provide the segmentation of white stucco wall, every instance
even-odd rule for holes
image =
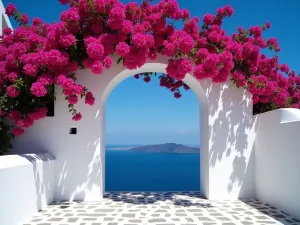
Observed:
[[[14,143],[14,150],[17,152],[48,151],[56,157],[55,200],[101,200],[104,191],[105,183],[105,102],[111,92],[122,80],[141,72],[165,72],[167,59],[161,56],[155,61],[150,61],[135,71],[125,70],[121,64],[114,64],[113,68],[107,70],[100,76],[94,75],[89,71],[78,71],[78,82],[89,88],[95,94],[96,100],[95,105],[91,107],[82,102],[76,107],[83,115],[82,121],[76,122],[72,121],[64,97],[59,94],[55,103],[55,116],[38,121],[32,128],[28,129],[22,137],[18,137]],[[198,98],[201,110],[200,114],[201,134],[201,192],[210,199],[236,199],[240,197],[254,197],[254,164],[252,150],[255,134],[255,121],[252,116],[252,104],[250,96],[245,90],[234,87],[231,81],[221,84],[215,84],[207,80],[199,82],[194,79],[191,75],[187,75],[185,81],[191,88]],[[77,135],[70,135],[68,130],[72,127],[77,127]],[[61,91],[56,88],[57,93]]]
[[[2,35],[2,31],[3,29],[8,27],[11,28],[12,28],[12,26],[8,17],[5,13],[5,9],[3,4],[1,0],[0,2],[0,35]]]
[[[255,162],[256,190],[256,195],[258,199],[273,206],[283,210],[285,212],[290,214],[299,219],[300,219],[300,177],[299,173],[300,169],[300,165],[299,161],[300,157],[300,140],[299,136],[300,132],[300,110],[296,109],[280,109],[275,111],[267,112],[256,117],[260,120],[255,145],[255,152],[256,158]]]
[[[235,87],[231,81],[224,84],[217,84],[209,82],[201,82],[201,86],[205,88],[208,104],[208,123],[208,133],[207,130],[202,131],[209,134],[209,145],[208,149],[209,155],[208,159],[209,165],[206,167],[209,168],[209,188],[208,199],[225,199],[252,198],[254,194],[254,144],[257,126],[257,121],[252,114],[252,98],[248,92],[240,88]],[[201,138],[203,138],[202,133]]]
[[[53,201],[53,187],[54,157],[49,154],[43,153],[39,154],[13,155],[0,156],[0,212],[0,225],[19,225],[27,218],[33,215]]]

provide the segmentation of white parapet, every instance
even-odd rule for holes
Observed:
[[[51,155],[47,153],[42,153],[38,154],[10,155],[0,156],[0,225],[19,225],[27,218],[32,216],[53,201],[53,195],[54,191],[53,188],[54,168],[55,158]]]
[[[272,111],[256,116],[259,120],[259,126],[255,143],[255,162],[256,192],[257,198],[263,202],[270,204],[299,219],[300,219],[300,165],[299,161],[300,157],[300,140],[299,136],[300,132],[300,109],[280,109],[278,110]]]

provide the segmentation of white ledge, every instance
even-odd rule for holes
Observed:
[[[290,108],[283,108],[279,109],[270,111],[260,114],[256,115],[259,116],[260,118],[260,116],[264,118],[264,120],[267,120],[271,122],[271,124],[274,123],[287,123],[300,121],[300,109]]]
[[[35,154],[30,154],[10,155],[6,155],[0,156],[0,169],[22,166],[31,164],[35,164],[48,161],[55,160],[55,157],[49,153],[37,153]]]
[[[292,122],[300,121],[300,110],[295,108],[283,108],[285,109],[280,109],[281,113],[281,123],[285,123]]]

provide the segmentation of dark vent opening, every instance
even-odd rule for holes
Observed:
[[[69,134],[73,134],[71,135],[77,134],[77,128],[73,127],[74,128],[70,128],[70,130]]]
[[[54,117],[54,101],[53,101],[48,104],[47,105],[48,112],[47,113],[47,117]]]
[[[54,100],[53,98],[46,106],[48,110],[47,117],[54,117],[54,103],[55,105]],[[54,95],[55,91],[54,89],[55,87],[56,86],[52,85],[50,87],[51,89],[50,90],[52,95]]]

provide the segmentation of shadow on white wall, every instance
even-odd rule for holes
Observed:
[[[253,110],[251,96],[247,91],[234,86],[233,82],[229,81],[223,84],[212,83],[208,81],[201,82],[207,92],[209,115],[209,165],[212,170],[213,178],[208,182],[214,186],[208,189],[213,192],[212,197],[215,196],[222,198],[221,193],[237,198],[250,198],[254,196],[254,145],[255,135],[257,128],[257,121],[252,112]]]
[[[38,154],[28,154],[18,155],[23,158],[24,158],[29,161],[32,165],[35,184],[36,196],[36,202],[37,210],[40,210],[53,201],[53,194],[54,188],[53,190],[54,172],[55,170],[54,165],[55,161],[54,163],[55,158],[50,154],[46,153],[42,153]],[[52,164],[48,162],[53,161]],[[38,162],[43,162],[41,163]]]

